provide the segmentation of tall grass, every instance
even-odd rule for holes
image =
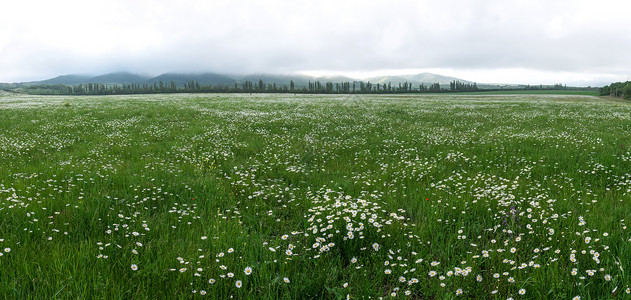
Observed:
[[[0,293],[7,298],[323,298],[402,297],[425,298],[630,298],[631,234],[627,226],[631,192],[631,105],[582,96],[536,95],[219,95],[209,94],[88,97],[2,96],[0,102]]]

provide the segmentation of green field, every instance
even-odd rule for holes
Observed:
[[[629,299],[631,283],[631,170],[631,105],[590,96],[570,95],[367,95],[175,94],[101,97],[0,96],[0,298],[158,299],[163,298],[353,298],[406,297],[418,299],[454,298],[527,299]]]
[[[599,94],[598,90],[494,90],[492,91],[464,92],[452,93],[446,93],[452,95],[501,95],[558,95],[591,96],[598,96]]]

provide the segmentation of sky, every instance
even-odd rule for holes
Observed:
[[[17,82],[39,80],[67,74],[100,74],[122,71],[153,75],[169,72],[195,73],[208,72],[236,74],[255,73],[296,73],[314,75],[343,75],[357,78],[430,72],[482,83],[566,84],[570,85],[595,86],[631,79],[631,1],[623,0],[574,1],[542,0],[408,0],[370,1],[323,0],[315,1],[280,0],[251,1],[241,0],[13,0],[0,3],[0,82]]]

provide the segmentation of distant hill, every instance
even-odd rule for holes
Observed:
[[[308,81],[314,81],[316,78],[304,75],[289,75],[267,74],[250,74],[242,76],[237,76],[237,80],[240,84],[246,81],[250,81],[256,84],[260,79],[266,84],[270,83],[271,84],[275,83],[279,86],[290,86],[290,82],[293,80],[296,88],[308,86]]]
[[[151,84],[162,81],[168,86],[173,81],[179,87],[183,86],[191,81],[198,82],[201,86],[216,85],[228,86],[232,86],[236,81],[229,77],[222,75],[213,73],[191,74],[167,73],[151,78],[146,81]]]
[[[90,78],[88,83],[107,84],[124,84],[141,83],[147,81],[148,77],[143,76],[126,72],[117,72],[115,73],[111,73]]]
[[[155,77],[151,77],[125,72],[116,72],[97,76],[75,75],[64,75],[49,79],[40,81],[22,83],[19,85],[54,85],[58,84],[69,85],[73,85],[93,83],[100,84],[130,84],[134,83],[139,84],[151,84],[162,81],[167,85],[174,81],[179,88],[192,80],[198,82],[201,86],[214,85],[233,85],[235,80],[227,76],[213,73],[191,74],[166,73]]]
[[[28,85],[54,85],[58,84],[69,85],[73,85],[93,83],[102,84],[119,84],[142,83],[146,81],[148,77],[126,72],[117,72],[97,76],[75,75],[77,74],[59,76],[46,80],[22,83]]]
[[[427,86],[432,85],[430,84],[439,83],[442,87],[447,86],[448,88],[450,82],[455,81],[459,81],[462,83],[474,83],[469,81],[453,77],[445,76],[437,74],[429,73],[421,73],[419,74],[408,75],[388,76],[374,77],[366,79],[365,81],[369,81],[372,83],[378,83],[385,84],[390,83],[393,85],[397,85],[406,82],[411,83],[415,86],[419,84],[423,84]]]
[[[247,74],[249,75],[237,76],[237,82],[242,83],[246,81],[251,81],[256,85],[260,79],[266,84],[275,84],[279,87],[286,86],[290,87],[290,82],[293,80],[295,88],[308,87],[309,82],[319,81],[323,84],[327,82],[331,82],[335,83],[359,81],[360,80],[342,76],[327,76],[317,77],[297,74],[289,75],[267,74]]]
[[[197,82],[202,86],[214,85],[233,86],[236,82],[239,86],[246,81],[250,81],[256,85],[261,80],[266,84],[275,84],[279,87],[290,85],[290,80],[294,82],[295,88],[307,87],[309,82],[319,81],[323,84],[327,82],[339,83],[344,82],[357,82],[361,81],[384,84],[390,83],[395,86],[406,81],[416,87],[421,83],[428,87],[437,82],[443,87],[448,87],[450,82],[455,80],[464,83],[472,83],[474,82],[452,77],[429,73],[425,73],[406,75],[373,77],[361,80],[342,76],[317,77],[297,74],[288,75],[284,74],[270,74],[262,73],[242,75],[228,75],[213,73],[186,74],[182,73],[167,73],[152,77],[145,76],[127,72],[117,72],[97,76],[75,75],[64,75],[45,80],[21,83],[16,85],[22,86],[37,85],[73,85],[93,83],[102,84],[150,84],[162,82],[168,86],[174,81],[179,88],[192,81]],[[6,86],[14,86],[17,84],[6,84]]]
[[[58,84],[72,85],[83,84],[88,83],[92,77],[91,76],[77,75],[61,75],[50,79],[41,81],[31,82],[33,84],[45,84],[49,85]]]
[[[359,81],[358,79],[342,76],[323,76],[321,77],[316,77],[315,79],[321,82],[332,82],[336,83],[341,82],[350,82]]]

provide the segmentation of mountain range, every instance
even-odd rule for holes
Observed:
[[[359,81],[383,84],[390,84],[394,86],[407,82],[415,86],[422,84],[427,86],[436,83],[447,87],[451,81],[459,81],[463,83],[474,83],[469,81],[453,77],[429,73],[393,76],[382,76],[362,79],[358,79],[341,76],[323,77],[318,77],[298,74],[294,75],[271,74],[225,75],[227,74],[205,73],[190,74],[180,73],[167,73],[152,77],[126,72],[116,72],[97,76],[75,75],[63,75],[45,80],[1,85],[23,86],[36,85],[73,85],[93,83],[100,84],[150,84],[162,82],[166,85],[170,85],[173,81],[179,88],[192,81],[197,82],[202,86],[214,85],[231,86],[251,80],[255,85],[261,80],[266,84],[275,84],[279,86],[289,86],[292,80],[297,88],[307,86],[309,82],[319,81],[323,83],[328,82],[338,83],[343,82],[359,82]]]

